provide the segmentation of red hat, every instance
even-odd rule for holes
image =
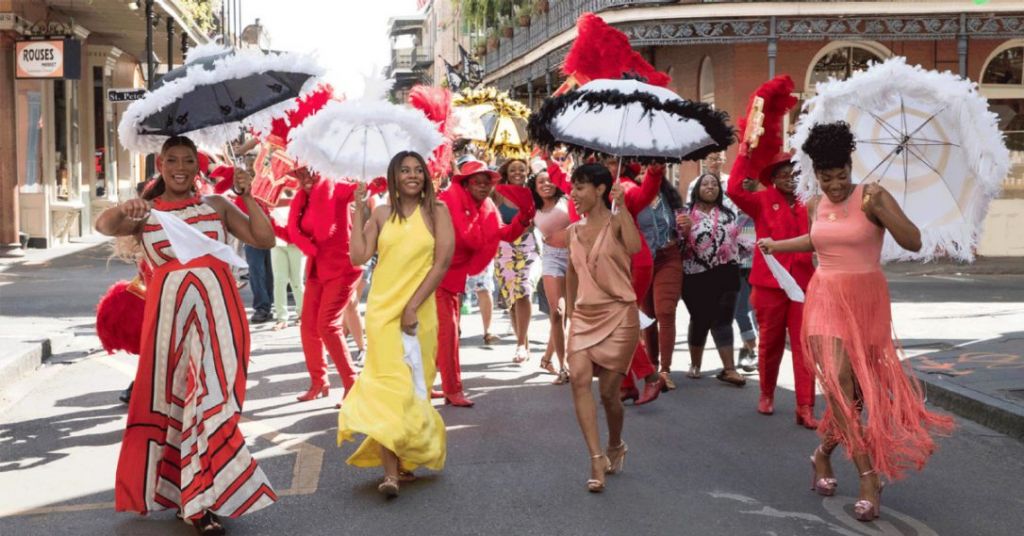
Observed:
[[[488,168],[485,163],[478,160],[468,160],[459,168],[459,172],[452,177],[452,183],[461,183],[473,175],[479,174],[483,174],[487,176],[491,179],[492,184],[499,183],[501,178],[499,173]]]
[[[784,164],[792,164],[791,160],[793,156],[793,152],[780,152],[761,170],[758,178],[762,183],[767,185],[772,183],[772,176],[774,173],[775,169]]]

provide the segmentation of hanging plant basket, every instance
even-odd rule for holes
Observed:
[[[531,18],[529,14],[524,12],[518,16],[517,20],[519,26],[525,28],[531,26]]]
[[[548,13],[549,9],[549,0],[536,0],[534,4],[534,13],[540,15]]]
[[[510,26],[505,26],[501,28],[501,36],[504,38],[511,39],[514,34],[514,27]]]

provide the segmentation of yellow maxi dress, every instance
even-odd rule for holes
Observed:
[[[396,218],[388,218],[378,237],[378,260],[368,298],[365,318],[367,347],[364,369],[346,398],[339,413],[338,444],[355,440],[355,434],[363,434],[367,437],[346,462],[356,467],[374,467],[383,465],[379,448],[383,446],[396,454],[404,471],[423,466],[436,471],[443,469],[446,456],[446,432],[443,420],[428,398],[416,394],[411,367],[403,361],[403,345],[400,325],[402,311],[432,267],[435,242],[418,209],[403,222]],[[422,368],[426,387],[433,385],[438,323],[433,292],[418,310],[418,337],[422,354]]]

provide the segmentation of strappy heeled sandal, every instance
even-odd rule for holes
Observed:
[[[628,446],[624,441],[620,441],[619,445],[615,447],[609,447],[606,451],[606,455],[609,459],[609,467],[607,471],[608,474],[616,474],[622,472],[626,455],[628,451]]]
[[[592,478],[587,480],[586,485],[588,490],[592,493],[599,493],[604,491],[605,487],[605,481]],[[591,456],[591,460],[594,460],[604,458],[607,463],[603,466],[602,471],[603,474],[607,474],[610,462],[605,454],[598,454]]]
[[[553,367],[552,363],[552,359],[549,357],[541,360],[539,364],[540,368],[554,375],[558,375],[558,371]]]
[[[197,533],[202,536],[222,536],[226,534],[226,530],[220,521],[219,517],[207,510],[201,518],[192,521],[193,527]]]
[[[869,500],[865,499],[861,499],[855,502],[854,507],[855,518],[859,521],[866,522],[872,521],[880,517],[881,496],[884,489],[884,483],[879,478],[878,493],[878,503],[876,504]],[[875,474],[875,470],[871,470],[860,473],[861,478]]]
[[[815,450],[810,457],[810,462],[812,466],[812,478],[811,489],[821,496],[833,496],[838,486],[837,478],[831,477],[824,477],[818,478],[817,474],[816,457],[819,454],[827,458],[829,455],[819,445]]]

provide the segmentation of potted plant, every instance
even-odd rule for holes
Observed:
[[[485,56],[487,52],[487,40],[483,37],[479,37],[474,39],[474,51],[477,57],[481,57]]]
[[[499,42],[499,35],[497,30],[493,28],[490,28],[487,33],[486,48],[487,52],[493,52],[497,51]]]
[[[527,1],[516,4],[514,8],[516,15],[516,20],[519,27],[525,28],[530,26],[531,22],[531,3]]]
[[[549,4],[549,0],[534,0],[533,7],[534,14],[541,15],[548,13],[550,5]]]
[[[514,30],[513,25],[511,19],[507,16],[502,16],[499,20],[500,33],[501,37],[509,39],[513,38]]]

